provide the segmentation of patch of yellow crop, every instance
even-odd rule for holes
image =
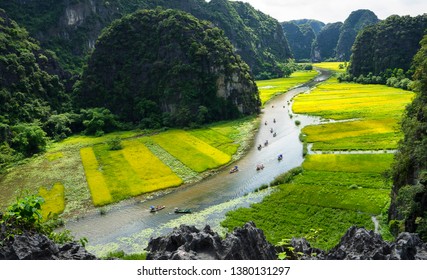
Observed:
[[[150,137],[165,150],[193,170],[199,172],[218,167],[227,163],[231,160],[231,156],[211,146],[205,142],[197,138],[182,130],[172,130],[156,135]]]
[[[80,149],[80,153],[88,185],[92,198],[93,204],[96,206],[100,206],[114,202],[110,192],[107,184],[104,178],[103,174],[100,170],[101,168],[99,165],[92,147],[88,147]]]
[[[337,72],[344,72],[346,71],[345,62],[322,62],[320,63],[314,63],[313,66],[319,68],[330,70]],[[340,67],[341,66],[343,67]]]
[[[293,105],[293,112],[298,113],[312,114],[327,118],[340,119],[365,118],[394,118],[399,119],[406,105],[410,102],[414,95],[412,92],[380,85],[364,85],[352,83],[338,83],[335,78],[330,81],[320,85],[314,90],[307,94],[302,94],[297,96]]]
[[[135,195],[175,186],[182,184],[183,180],[173,173],[171,169],[160,160],[142,143],[138,140],[131,140],[122,142],[124,149],[122,150],[123,156],[134,172],[138,175],[140,182],[131,186],[131,193]]]
[[[379,173],[383,172],[389,168],[393,160],[393,154],[322,154],[320,155],[308,155],[302,166],[304,169],[312,171],[322,171],[345,172],[354,172]]]
[[[53,187],[49,190],[44,187],[40,187],[38,194],[44,198],[45,202],[41,208],[42,215],[44,220],[46,220],[51,217],[61,214],[65,210],[64,190],[64,186],[60,183],[55,183]]]
[[[256,82],[260,93],[260,97],[263,105],[274,96],[278,94],[283,93],[296,86],[304,83],[309,81],[315,77],[318,73],[314,71],[300,71],[292,73],[290,77],[286,78],[282,78],[267,80],[261,80]]]

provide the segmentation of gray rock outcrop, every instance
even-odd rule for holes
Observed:
[[[182,225],[167,236],[150,240],[147,250],[151,253],[147,254],[147,259],[156,260],[163,260],[167,259],[178,260],[195,260],[199,259],[208,260],[272,260],[277,259],[276,253],[274,247],[266,241],[263,231],[257,228],[253,222],[246,223],[242,228],[235,229],[233,233],[227,234],[226,238],[222,240],[217,233],[213,232],[208,225],[201,231],[193,226],[188,226]]]
[[[67,243],[63,245],[58,245],[44,235],[37,233],[30,233],[26,232],[20,235],[16,235],[12,238],[8,240],[3,240],[3,243],[0,247],[0,260],[93,260],[97,258],[85,250],[85,248],[75,242]]]

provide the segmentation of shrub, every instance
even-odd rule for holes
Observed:
[[[45,150],[47,142],[46,133],[42,130],[38,124],[31,124],[23,123],[11,127],[12,134],[13,136],[10,144],[11,148],[15,150],[23,155],[28,157]]]
[[[292,169],[287,172],[280,175],[276,177],[275,178],[270,184],[270,185],[274,186],[291,182],[292,179],[297,175],[302,173],[303,171],[302,167],[297,167]]]
[[[113,138],[108,140],[107,143],[108,146],[110,150],[121,150],[123,147],[121,142],[121,138],[119,137],[115,137]]]

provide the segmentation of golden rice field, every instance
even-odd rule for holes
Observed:
[[[315,67],[330,70],[337,72],[344,72],[346,71],[345,64],[345,62],[323,62],[319,63],[313,63],[313,67]],[[344,67],[341,69],[340,70],[340,65],[343,65]]]
[[[42,215],[45,220],[49,217],[53,217],[60,214],[64,211],[65,207],[65,202],[64,187],[61,183],[57,183],[50,189],[44,187],[40,187],[38,194],[44,198],[45,202],[41,207],[41,211]]]
[[[311,71],[298,71],[293,73],[290,77],[286,78],[282,78],[267,80],[261,80],[256,82],[260,93],[260,98],[263,105],[274,96],[283,93],[296,86],[304,83],[309,81],[315,77],[318,73],[313,70]]]
[[[302,132],[307,135],[307,141],[313,143],[313,150],[364,150],[395,149],[399,140],[402,136],[398,125],[405,107],[412,99],[414,95],[412,92],[380,85],[364,85],[352,83],[340,83],[334,78],[318,86],[310,93],[297,96],[293,105],[293,112],[316,115],[327,119],[344,120],[350,120],[345,122],[332,123],[305,127]]]
[[[231,160],[231,156],[213,147],[207,143],[192,135],[182,130],[172,130],[151,137],[155,142],[172,155],[194,171],[201,172],[218,167],[227,163]]]

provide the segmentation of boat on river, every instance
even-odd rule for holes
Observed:
[[[183,209],[177,208],[175,208],[174,213],[179,214],[188,214],[192,213],[192,210],[188,208]]]
[[[165,208],[165,206],[163,205],[160,205],[156,206],[150,206],[150,212],[154,213],[161,210]]]

